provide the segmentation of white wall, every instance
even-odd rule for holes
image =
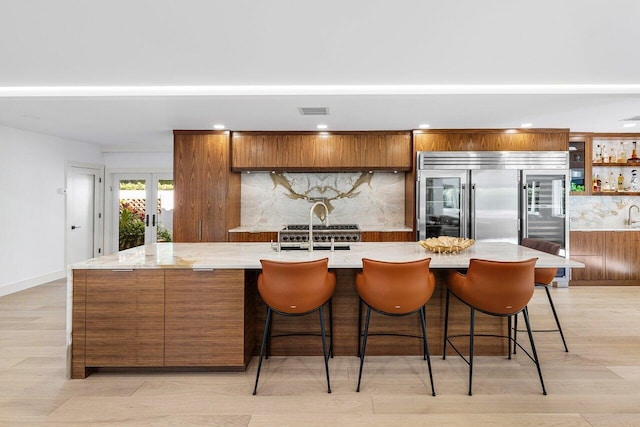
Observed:
[[[65,276],[65,197],[57,191],[65,186],[65,162],[103,164],[100,148],[95,145],[0,126],[0,296]]]
[[[110,169],[115,169],[131,171],[137,171],[172,172],[173,168],[173,153],[170,151],[159,151],[157,152],[107,152],[103,154],[104,161],[107,171]]]

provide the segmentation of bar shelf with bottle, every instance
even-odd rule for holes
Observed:
[[[638,135],[633,135],[634,140],[632,141],[617,134],[617,141],[615,137],[603,139],[594,137],[593,141],[592,176],[591,194],[596,195],[640,195],[640,188],[638,174],[640,167],[640,159],[637,154],[636,139]]]

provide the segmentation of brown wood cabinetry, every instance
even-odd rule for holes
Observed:
[[[164,362],[166,366],[217,366],[244,367],[248,362],[251,355],[247,354],[245,342],[245,295],[244,270],[166,270],[165,281],[165,358]]]
[[[278,238],[278,232],[229,232],[229,241],[232,242],[276,242]]]
[[[414,143],[415,151],[567,151],[569,147],[569,129],[536,129],[524,130],[520,129],[510,132],[505,129],[473,129],[463,130],[456,129],[452,130],[436,130],[414,131]]]
[[[255,321],[255,288],[245,288],[245,270],[225,270],[195,271],[191,269],[141,270],[73,270],[72,356],[71,371],[72,378],[85,378],[88,369],[104,367],[187,367],[196,366],[243,370],[249,362],[254,349]]]
[[[234,132],[232,138],[232,171],[250,170],[320,171],[398,170],[407,171],[412,170],[412,144],[410,132],[332,132],[326,135],[322,135],[316,132]]]
[[[587,284],[587,282],[598,283],[605,278],[604,261],[605,231],[600,231],[586,232],[570,231],[570,258],[585,264],[585,269],[572,269],[571,274],[571,284]]]
[[[163,366],[164,352],[164,270],[131,270],[123,271],[101,270],[87,270],[86,274],[85,311],[85,366],[118,367]]]
[[[227,233],[228,229],[238,226],[240,221],[240,174],[230,172],[230,138],[228,132],[185,131],[174,131],[174,212],[173,229],[175,242],[212,242],[227,241]]]
[[[415,233],[410,231],[406,232],[382,232],[366,231],[362,233],[361,238],[363,242],[398,242],[415,241]]]
[[[640,254],[640,231],[571,231],[570,236],[570,257],[585,264],[585,269],[573,269],[571,275],[571,285],[635,285],[640,284],[640,268],[638,261]]]

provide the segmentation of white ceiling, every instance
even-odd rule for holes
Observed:
[[[506,0],[421,1],[417,0],[326,0],[322,2],[236,0],[232,1],[154,0],[89,2],[80,0],[43,0],[21,1],[0,0],[0,125],[104,145],[106,150],[145,148],[166,149],[171,146],[173,129],[210,129],[218,122],[233,130],[315,130],[318,123],[326,123],[330,130],[409,130],[428,122],[432,128],[512,128],[526,122],[542,128],[569,128],[574,131],[615,132],[640,131],[640,126],[624,130],[621,119],[640,115],[640,57],[638,53],[640,1],[632,0],[540,0],[533,2]],[[325,117],[301,116],[297,107],[328,107],[331,113]]]

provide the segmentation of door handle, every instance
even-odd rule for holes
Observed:
[[[146,218],[146,225],[148,228],[149,224],[149,216],[147,213]]]
[[[152,216],[152,226],[154,226],[155,228],[156,224],[156,216],[154,213]]]
[[[73,230],[81,228],[81,226],[77,226],[73,225],[71,226],[71,230]]]

